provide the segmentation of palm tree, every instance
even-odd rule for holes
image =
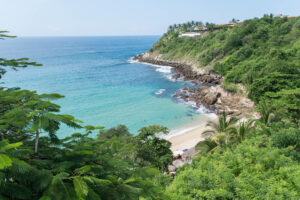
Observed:
[[[230,136],[230,137],[234,139],[239,143],[241,143],[249,133],[254,127],[253,125],[254,121],[255,120],[248,120],[250,121],[240,123],[239,125],[235,127],[231,127],[229,132],[231,133]]]
[[[211,136],[211,135],[219,133],[227,133],[230,129],[238,120],[238,119],[234,117],[230,117],[229,120],[225,111],[223,111],[221,115],[218,116],[218,122],[209,121],[207,124],[207,126],[211,127],[212,129],[204,131],[202,134]]]
[[[201,133],[207,137],[204,141],[200,141],[196,146],[197,151],[198,150],[203,150],[206,152],[213,152],[217,146],[227,145],[229,143],[230,139],[230,132],[233,126],[237,121],[238,119],[234,117],[232,117],[228,119],[227,115],[225,111],[223,111],[221,115],[218,116],[218,123],[210,121],[206,125],[212,128]]]
[[[274,109],[274,107],[273,106],[266,103],[266,101],[262,100],[264,101],[261,101],[259,105],[259,109],[261,116],[260,120],[258,121],[260,121],[266,125],[268,125],[270,123]]]
[[[220,134],[217,134],[204,140],[199,142],[196,146],[196,150],[200,150],[202,152],[207,153],[211,153],[215,151],[218,146],[222,146],[222,145],[227,143],[227,141],[228,137],[223,133],[218,133]]]

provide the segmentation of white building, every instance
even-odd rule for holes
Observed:
[[[201,33],[197,32],[184,32],[186,33],[181,33],[180,32],[179,37],[189,37],[193,38],[194,37],[201,36]]]

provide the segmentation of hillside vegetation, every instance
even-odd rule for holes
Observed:
[[[248,87],[249,97],[256,103],[263,99],[272,100],[279,107],[284,107],[288,109],[289,113],[298,118],[300,117],[300,39],[300,17],[289,18],[287,17],[273,17],[273,15],[265,15],[264,17],[247,20],[236,24],[233,28],[224,26],[217,28],[217,25],[208,24],[209,28],[208,30],[209,34],[193,38],[179,37],[179,33],[183,32],[196,23],[189,23],[185,25],[175,25],[170,27],[168,32],[153,46],[150,52],[157,55],[161,55],[160,58],[169,60],[191,62],[196,63],[199,68],[204,68],[208,70],[214,70],[225,77],[224,87],[232,87],[237,83],[241,83]]]
[[[158,133],[168,133],[168,128],[156,125],[141,128],[136,136],[129,133],[125,125],[121,125],[107,130],[100,126],[81,126],[82,122],[71,115],[60,114],[60,106],[51,101],[64,97],[59,94],[43,94],[19,88],[7,88],[1,82],[0,89],[0,200],[27,200],[189,200],[212,199],[216,200],[247,199],[300,199],[300,126],[299,49],[300,19],[276,18],[267,15],[261,19],[248,20],[231,29],[227,28],[215,30],[213,24],[208,24],[210,33],[206,36],[193,39],[177,37],[182,28],[187,29],[188,25],[170,29],[150,51],[162,55],[162,59],[187,60],[197,62],[200,67],[210,67],[224,76],[228,84],[242,83],[248,87],[250,97],[257,103],[257,111],[262,115],[259,119],[240,122],[234,118],[229,118],[224,111],[216,122],[208,122],[209,128],[205,133],[206,139],[198,143],[196,148],[201,151],[193,160],[192,164],[187,164],[178,169],[174,180],[167,172],[168,165],[172,163],[173,156],[170,149],[171,143],[157,136]],[[37,63],[31,62],[26,58],[16,59],[0,58],[0,80],[7,68],[18,69],[30,66],[41,66]],[[56,137],[62,123],[75,129],[74,133],[64,133],[71,136],[62,139]],[[5,31],[0,31],[0,40],[8,37]]]
[[[199,143],[196,147],[203,152],[195,158],[192,165],[182,168],[171,185],[167,187],[167,193],[171,195],[171,199],[300,199],[300,181],[300,156],[300,122],[300,17],[291,18],[283,17],[273,17],[273,15],[265,15],[264,17],[247,20],[230,27],[208,24],[207,33],[193,38],[187,37],[180,37],[180,33],[193,30],[193,23],[171,26],[166,34],[150,49],[149,53],[156,55],[161,59],[192,63],[197,64],[199,68],[216,71],[224,77],[223,87],[230,90],[238,83],[245,85],[248,91],[248,96],[257,104],[257,110],[261,116],[259,120],[240,123],[238,127],[233,128],[230,121],[225,116],[219,116],[219,122],[210,124],[212,130],[207,132],[212,134],[204,141]]]

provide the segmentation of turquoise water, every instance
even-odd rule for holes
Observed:
[[[2,80],[7,87],[19,86],[24,89],[36,90],[40,93],[60,93],[67,97],[57,101],[62,107],[61,112],[65,114],[70,114],[81,120],[86,124],[99,125],[109,128],[121,124],[128,126],[131,132],[136,133],[139,128],[149,125],[157,124],[166,126],[171,129],[175,129],[188,123],[192,123],[201,117],[201,113],[197,112],[190,106],[176,100],[171,97],[178,89],[191,85],[187,82],[170,80],[170,67],[158,67],[137,63],[130,63],[129,59],[133,56],[146,51],[158,40],[159,36],[145,36],[141,37],[45,37],[8,39],[0,42],[0,56],[6,58],[13,58],[28,57],[32,60],[43,64],[43,67],[31,67],[17,71],[9,71]],[[70,135],[73,131],[63,127],[59,133],[59,137]]]

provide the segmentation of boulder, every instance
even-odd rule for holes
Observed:
[[[176,167],[173,165],[169,165],[168,167],[168,171],[171,172],[176,172]]]
[[[177,73],[173,75],[172,78],[173,79],[177,80],[177,79],[181,77],[182,76],[178,73]]]

